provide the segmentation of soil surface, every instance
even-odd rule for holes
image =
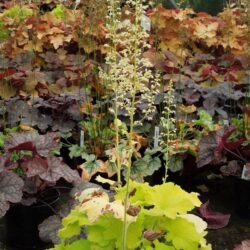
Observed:
[[[204,202],[209,200],[211,208],[215,211],[220,212],[227,214],[231,214],[230,220],[228,225],[224,228],[215,230],[209,230],[207,237],[206,237],[213,247],[213,250],[233,250],[237,244],[240,244],[243,240],[250,239],[250,205],[249,201],[250,193],[250,182],[247,183],[243,181],[243,183],[239,180],[232,178],[228,178],[224,179],[218,179],[208,182],[207,185],[209,192],[206,194],[201,194],[201,200]]]

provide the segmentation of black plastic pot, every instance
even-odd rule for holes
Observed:
[[[245,180],[241,179],[238,179],[236,183],[236,203],[236,211],[241,217],[250,219],[250,181]]]
[[[54,208],[59,200],[60,194],[57,189],[49,189],[44,191],[39,198],[39,201],[34,205],[30,206],[26,206],[19,204],[12,206],[6,215],[5,222],[6,220],[6,245],[12,247],[19,249],[43,249],[45,243],[40,240],[39,236],[38,225],[45,219],[50,216],[54,214]]]

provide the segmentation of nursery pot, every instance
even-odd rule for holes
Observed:
[[[250,182],[249,180],[237,179],[235,191],[236,197],[236,203],[235,201],[236,207],[236,211],[241,217],[250,219],[250,192]]]
[[[56,189],[48,189],[42,192],[37,203],[30,206],[26,206],[19,204],[12,206],[6,215],[6,245],[20,249],[38,249],[45,244],[39,237],[38,225],[44,221],[45,219],[54,214],[54,208],[59,200],[60,192]]]

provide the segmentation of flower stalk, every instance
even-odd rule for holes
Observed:
[[[152,65],[149,60],[143,57],[143,52],[151,47],[147,42],[148,34],[141,24],[144,13],[147,7],[142,0],[127,0],[127,4],[133,9],[133,14],[129,11],[125,11],[125,18],[121,18],[121,10],[117,1],[113,0],[109,0],[109,4],[108,27],[110,31],[107,36],[110,42],[107,46],[109,50],[106,56],[106,63],[108,67],[107,71],[100,69],[100,77],[108,83],[110,89],[113,93],[114,110],[111,110],[114,114],[116,156],[118,186],[121,184],[121,175],[122,169],[120,149],[120,137],[119,133],[120,127],[119,113],[122,109],[128,116],[129,120],[129,130],[127,134],[127,154],[125,181],[126,179],[126,193],[124,197],[124,211],[123,222],[122,249],[126,250],[127,232],[129,225],[127,221],[127,211],[129,207],[129,194],[131,170],[133,163],[132,159],[134,154],[134,147],[135,143],[133,139],[134,129],[134,125],[141,125],[144,118],[140,120],[135,119],[136,109],[137,104],[147,103],[147,109],[144,110],[143,115],[146,119],[152,119],[152,116],[155,111],[154,100],[159,88],[159,83],[158,78],[154,76],[152,69]]]

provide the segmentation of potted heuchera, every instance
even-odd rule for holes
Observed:
[[[34,132],[28,132],[24,133],[15,133],[11,134],[4,144],[3,154],[0,158],[0,218],[6,214],[6,219],[7,243],[10,242],[20,246],[36,244],[39,240],[37,227],[46,217],[50,216],[53,209],[53,205],[57,200],[59,196],[59,191],[55,188],[58,181],[62,178],[67,182],[75,184],[80,182],[80,178],[78,172],[72,169],[62,161],[60,157],[55,156],[54,152],[60,150],[59,137],[59,133],[48,133],[44,135],[40,135]],[[33,225],[29,225],[28,218],[33,222]],[[23,232],[22,237],[19,233]],[[20,221],[17,220],[20,215]],[[17,239],[12,237],[18,237]]]

